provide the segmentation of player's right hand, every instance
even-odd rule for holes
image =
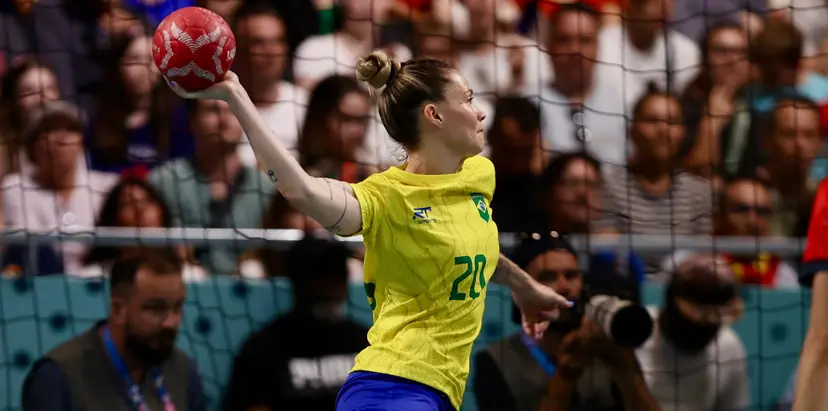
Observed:
[[[187,99],[217,100],[228,101],[236,90],[243,89],[239,82],[238,76],[233,71],[228,71],[223,80],[206,89],[197,91],[187,91],[179,85],[172,81],[166,80],[175,93],[181,97]]]

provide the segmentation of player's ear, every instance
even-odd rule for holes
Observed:
[[[435,104],[429,103],[424,106],[423,111],[425,118],[436,127],[442,127],[443,120]]]

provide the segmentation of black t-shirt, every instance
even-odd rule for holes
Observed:
[[[254,406],[267,406],[272,410],[333,410],[337,394],[352,368],[355,355],[368,346],[366,327],[350,321],[326,321],[291,314],[276,320],[249,337],[236,357],[224,404],[224,411],[245,411]]]

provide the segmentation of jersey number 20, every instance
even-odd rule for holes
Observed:
[[[480,292],[476,288],[478,280],[481,292],[486,285],[485,270],[487,260],[484,255],[478,254],[473,257],[467,256],[461,256],[455,257],[455,265],[465,266],[464,272],[457,277],[453,282],[449,300],[462,301],[466,299],[467,295],[466,293],[459,291],[462,282],[471,275],[472,279],[468,294],[471,299],[475,299],[480,296]]]

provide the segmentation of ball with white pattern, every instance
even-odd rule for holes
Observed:
[[[164,19],[155,31],[152,50],[154,61],[163,76],[190,91],[202,90],[222,80],[231,67],[236,51],[236,43],[234,35],[229,26],[218,14],[200,7],[187,7],[175,11]]]

